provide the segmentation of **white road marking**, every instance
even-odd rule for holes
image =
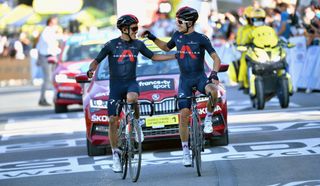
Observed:
[[[232,110],[233,111],[240,111],[253,108],[252,107],[252,104],[248,97],[248,99],[246,100],[228,100],[227,105],[228,103],[228,109]],[[275,97],[270,100],[271,101],[266,102],[265,106],[266,108],[271,107],[279,107],[280,109],[280,105],[278,99]],[[301,107],[301,105],[291,102],[289,104],[289,108],[292,108]]]
[[[79,119],[75,118],[77,119],[55,119],[45,120],[23,121],[12,123],[7,124],[4,126],[4,130],[0,131],[0,136],[2,136],[1,141],[6,141],[10,139],[11,137],[18,136],[23,137],[37,135],[49,134],[62,133],[71,134],[77,131],[85,131],[85,123],[84,118]]]
[[[320,155],[320,142],[319,138],[308,138],[310,139],[286,140],[267,142],[241,143],[237,144],[233,144],[223,147],[217,147],[209,149],[202,155],[202,161],[207,162],[231,160],[266,158],[291,157],[313,155]],[[112,160],[111,156],[101,157],[74,156],[72,157],[67,157],[46,159],[42,159],[27,161],[23,161],[4,163],[0,163],[0,180],[7,179],[11,179],[25,177],[29,177],[49,175],[93,171],[111,169]],[[146,153],[143,154],[142,166],[145,166],[157,164],[177,164],[181,163],[181,155],[179,151],[172,151],[174,152]],[[216,151],[217,148],[224,150]]]

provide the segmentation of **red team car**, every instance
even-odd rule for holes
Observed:
[[[66,41],[64,45],[55,70],[53,74],[54,96],[54,108],[56,113],[62,113],[68,111],[68,105],[77,104],[82,104],[82,89],[80,85],[75,81],[75,76],[79,74],[83,71],[82,68],[87,69],[91,61],[99,52],[103,46],[104,42],[97,38],[102,38],[101,33],[95,35],[89,34],[76,34],[72,36]]]
[[[178,91],[179,77],[179,68],[176,60],[158,62],[153,61],[139,54],[138,59],[137,74],[137,78],[140,88],[139,102],[154,102],[154,114],[152,117],[148,116],[151,107],[144,106],[140,106],[140,115],[144,122],[142,126],[145,141],[174,138],[179,140],[179,115],[177,110],[175,97]],[[99,64],[94,76],[90,82],[85,73],[81,74],[76,77],[77,82],[85,84],[83,95],[83,107],[85,115],[87,144],[87,151],[89,156],[102,155],[106,153],[106,148],[109,144],[108,133],[108,123],[109,119],[107,115],[107,104],[109,92],[109,78],[108,63],[106,59]],[[226,89],[221,83],[219,86],[219,102],[215,109],[215,116],[213,124],[214,132],[206,136],[207,139],[219,145],[228,145],[227,110]],[[204,119],[206,112],[206,99],[198,99],[198,109],[200,116]],[[221,65],[220,72],[228,70],[228,65]],[[147,47],[155,52],[159,52],[159,48],[152,46]],[[206,70],[209,74],[210,70],[206,64]]]

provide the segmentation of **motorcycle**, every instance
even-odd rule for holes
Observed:
[[[242,52],[246,51],[247,74],[249,86],[249,94],[252,102],[252,106],[260,110],[264,109],[265,103],[275,96],[278,97],[281,108],[287,108],[289,104],[289,98],[293,93],[291,78],[287,70],[288,65],[286,61],[286,52],[284,48],[291,48],[295,46],[291,44],[279,39],[273,28],[268,26],[258,26],[252,33],[252,43],[248,45],[242,46],[238,46],[237,49]]]

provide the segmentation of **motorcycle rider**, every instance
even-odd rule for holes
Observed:
[[[112,168],[114,172],[121,172],[122,170],[119,157],[120,151],[117,146],[117,142],[118,138],[117,134],[117,130],[119,118],[116,113],[116,105],[117,101],[126,98],[128,103],[136,103],[139,95],[139,86],[136,80],[137,57],[139,53],[153,60],[166,60],[175,59],[175,55],[161,55],[155,54],[150,50],[146,46],[142,41],[136,39],[136,35],[138,31],[138,19],[134,15],[128,14],[120,17],[117,21],[117,27],[121,32],[121,36],[107,42],[96,58],[91,63],[87,73],[88,77],[92,77],[94,72],[101,61],[107,56],[108,56],[110,78],[110,91],[108,105],[109,127],[109,138],[113,156],[113,166]],[[136,104],[135,111],[135,119],[139,120],[139,109]],[[143,139],[143,134],[140,127],[140,131]]]
[[[142,35],[153,41],[158,47],[165,51],[169,51],[175,47],[178,49],[177,58],[181,74],[180,73],[178,96],[181,98],[191,96],[192,92],[192,86],[196,86],[201,93],[211,94],[214,102],[208,101],[207,108],[207,115],[204,124],[205,125],[204,130],[205,133],[213,133],[212,122],[212,114],[215,110],[210,106],[216,103],[217,99],[218,90],[217,86],[219,82],[219,79],[217,75],[221,62],[219,57],[211,44],[210,40],[204,35],[194,31],[194,26],[199,16],[197,11],[195,9],[186,6],[179,9],[176,13],[176,25],[178,30],[174,33],[169,42],[165,42],[159,39],[147,30]],[[189,132],[188,129],[191,104],[191,100],[179,99],[180,119],[179,131],[182,144],[183,154],[183,163],[186,167],[191,166],[191,161],[188,143]],[[205,49],[214,61],[213,70],[208,79],[204,70],[204,59]]]
[[[247,23],[247,24],[243,26],[238,29],[236,39],[236,43],[238,46],[241,45],[245,45],[249,43],[251,43],[250,42],[247,35],[250,34],[253,28],[252,21],[252,12],[254,8],[253,6],[249,6],[245,8],[244,13],[244,17]],[[246,59],[245,61],[246,52],[242,52],[240,60],[240,65],[238,79],[237,79],[239,83],[239,89],[243,89],[244,87],[243,71],[247,70],[246,69]]]
[[[252,43],[252,33],[253,33],[255,28],[261,26],[263,26],[265,23],[266,12],[261,8],[253,8],[251,14],[251,21],[252,25],[249,32],[245,35],[242,36],[244,37],[240,40],[244,43],[241,45],[245,45],[251,43]],[[247,93],[248,91],[249,85],[247,73],[247,64],[245,58],[245,56],[244,56],[240,59],[242,59],[240,63],[239,79],[240,83],[242,80],[243,84],[244,92]]]

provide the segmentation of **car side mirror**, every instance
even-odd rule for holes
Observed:
[[[237,46],[237,50],[241,52],[243,52],[247,51],[247,47],[245,46]]]
[[[226,72],[228,70],[229,66],[228,64],[221,64],[219,70],[219,72]]]
[[[86,76],[88,75],[85,74],[78,74],[80,75],[76,75],[75,80],[76,78],[77,83],[88,83],[92,81]]]

